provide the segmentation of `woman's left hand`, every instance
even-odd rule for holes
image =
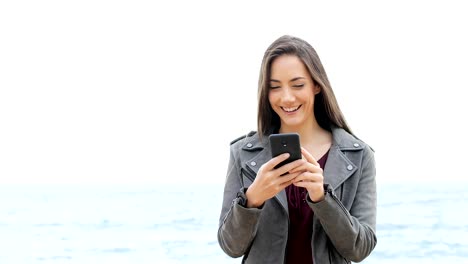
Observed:
[[[305,148],[301,147],[301,151],[303,156],[308,162],[301,166],[297,167],[292,171],[290,173],[301,171],[304,171],[294,179],[293,183],[295,186],[302,187],[306,188],[309,194],[310,198],[313,202],[318,202],[324,199],[323,174],[323,170],[315,159]]]

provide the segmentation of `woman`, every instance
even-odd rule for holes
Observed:
[[[271,44],[264,54],[260,74],[258,92],[258,130],[231,142],[229,162],[218,232],[218,241],[224,252],[233,258],[243,256],[243,263],[346,263],[363,261],[371,252],[377,243],[375,231],[376,219],[376,192],[374,155],[371,148],[352,134],[339,107],[324,69],[314,48],[304,40],[290,36],[282,36]],[[294,132],[299,134],[303,158],[274,169],[276,165],[287,159],[288,153],[272,158],[268,140],[268,134]]]

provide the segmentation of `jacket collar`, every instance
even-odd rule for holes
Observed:
[[[357,166],[346,157],[345,152],[350,151],[359,151],[364,148],[363,143],[343,129],[339,128],[332,128],[332,134],[333,140],[324,170],[324,183],[330,185],[335,189],[339,186],[358,169]],[[260,167],[270,159],[271,159],[271,152],[268,141],[268,137],[264,136],[261,141],[257,133],[251,137],[245,139],[241,150],[250,152],[259,151],[259,153],[249,160],[246,161],[245,166],[257,174]],[[276,195],[277,199],[288,213],[288,206],[286,194],[284,190],[283,190]]]

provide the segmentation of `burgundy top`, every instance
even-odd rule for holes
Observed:
[[[295,186],[291,184],[285,189],[288,201],[289,217],[290,221],[288,243],[287,241],[286,259],[286,263],[290,264],[294,263],[309,264],[313,264],[311,242],[312,230],[312,224],[313,212],[306,201],[307,190],[304,188]],[[328,157],[328,150],[327,153],[318,160],[321,168],[324,168]]]

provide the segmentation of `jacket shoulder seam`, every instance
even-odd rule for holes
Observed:
[[[230,145],[232,145],[237,142],[247,137],[250,137],[256,133],[256,131],[250,131],[250,132],[235,139],[230,142]]]

